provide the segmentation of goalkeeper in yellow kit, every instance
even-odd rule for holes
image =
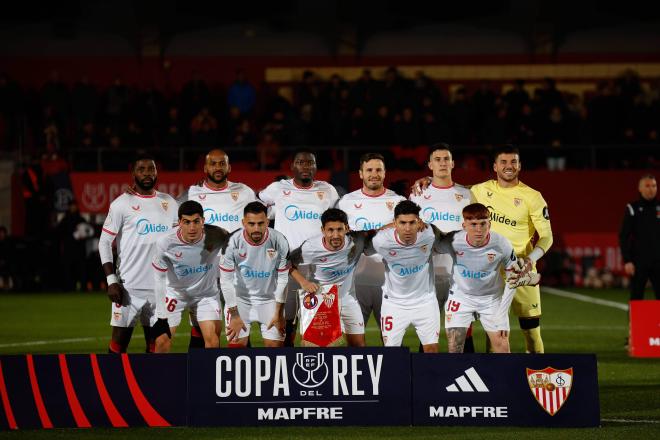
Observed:
[[[547,252],[553,241],[547,205],[541,193],[520,182],[519,177],[521,166],[519,151],[514,146],[506,145],[495,151],[493,168],[498,178],[471,186],[471,190],[474,201],[486,205],[490,211],[491,229],[509,239],[519,259],[522,274],[536,270],[535,262]],[[519,321],[525,340],[527,351],[531,353],[543,353],[544,349],[540,331],[541,304],[539,286],[518,286],[512,304],[512,308]],[[428,185],[428,178],[422,178],[416,182],[412,192],[419,191],[419,187]]]
[[[491,229],[507,238],[511,242],[518,257],[522,258],[524,262],[523,272],[536,271],[535,262],[546,253],[552,244],[553,240],[547,205],[541,194],[520,181],[519,176],[521,165],[518,149],[508,145],[496,150],[493,167],[498,179],[484,182],[470,187],[475,200],[487,206],[490,212]],[[525,339],[527,351],[531,353],[543,353],[544,349],[540,331],[541,303],[539,286],[518,286],[512,304],[512,308],[519,321]],[[539,238],[533,243],[536,234]]]

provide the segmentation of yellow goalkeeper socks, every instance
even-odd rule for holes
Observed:
[[[541,337],[540,326],[530,329],[521,329],[525,339],[526,351],[529,353],[544,353],[544,345]]]

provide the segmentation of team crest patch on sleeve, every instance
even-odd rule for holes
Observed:
[[[569,368],[564,370],[559,370],[552,367],[548,367],[542,370],[535,370],[527,368],[526,373],[531,392],[535,399],[539,404],[549,415],[553,416],[559,411],[566,401],[570,393],[573,377],[573,368]]]
[[[273,259],[276,255],[277,252],[276,249],[272,248],[268,248],[266,251],[267,255],[269,259]]]
[[[457,202],[463,201],[461,200],[465,197],[461,194],[455,193],[454,195]]]
[[[394,202],[392,201],[388,201],[387,200],[386,205],[388,209],[388,210],[392,211],[394,207]]]
[[[231,197],[233,201],[237,201],[238,200],[239,194],[237,191],[232,191],[230,194]]]
[[[319,200],[323,200],[325,196],[325,193],[322,191],[317,191],[316,194]]]
[[[494,253],[488,253],[487,256],[489,262],[491,263],[495,261],[496,254]]]
[[[167,211],[168,210],[169,202],[165,201],[163,201],[162,200],[161,205],[163,209],[163,210]]]
[[[521,205],[522,201],[522,199],[518,198],[514,198],[513,201],[515,207],[519,207]]]

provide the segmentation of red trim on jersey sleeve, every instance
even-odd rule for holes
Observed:
[[[161,272],[167,272],[168,269],[166,268],[164,269],[157,266],[152,262],[152,267]]]
[[[384,190],[380,193],[375,195],[372,195],[365,193],[363,188],[360,189],[360,190],[363,195],[367,197],[374,198],[376,198],[384,195],[387,191],[386,187],[382,189]]]
[[[280,269],[276,269],[278,272],[282,272],[289,271],[291,267],[292,266],[288,265],[285,267]]]
[[[230,273],[235,271],[235,269],[231,269],[225,268],[221,266],[218,266],[220,270],[224,271],[225,272],[230,272]]]
[[[102,228],[102,232],[103,231],[114,236],[118,235],[117,234],[116,232],[113,232],[105,228]]]

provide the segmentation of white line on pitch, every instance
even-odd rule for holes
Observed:
[[[591,296],[585,295],[563,290],[558,289],[550,287],[543,287],[542,291],[547,293],[580,301],[601,305],[610,307],[618,309],[624,311],[628,312],[628,305],[618,302],[595,298]]]
[[[92,341],[97,340],[103,338],[88,337],[84,338],[74,338],[54,340],[29,341],[25,342],[0,344],[0,348],[17,347],[25,346],[48,345],[62,343],[70,343]]]
[[[639,423],[652,424],[656,424],[660,423],[660,420],[646,420],[626,419],[601,419],[601,421],[607,422],[628,423]]]

